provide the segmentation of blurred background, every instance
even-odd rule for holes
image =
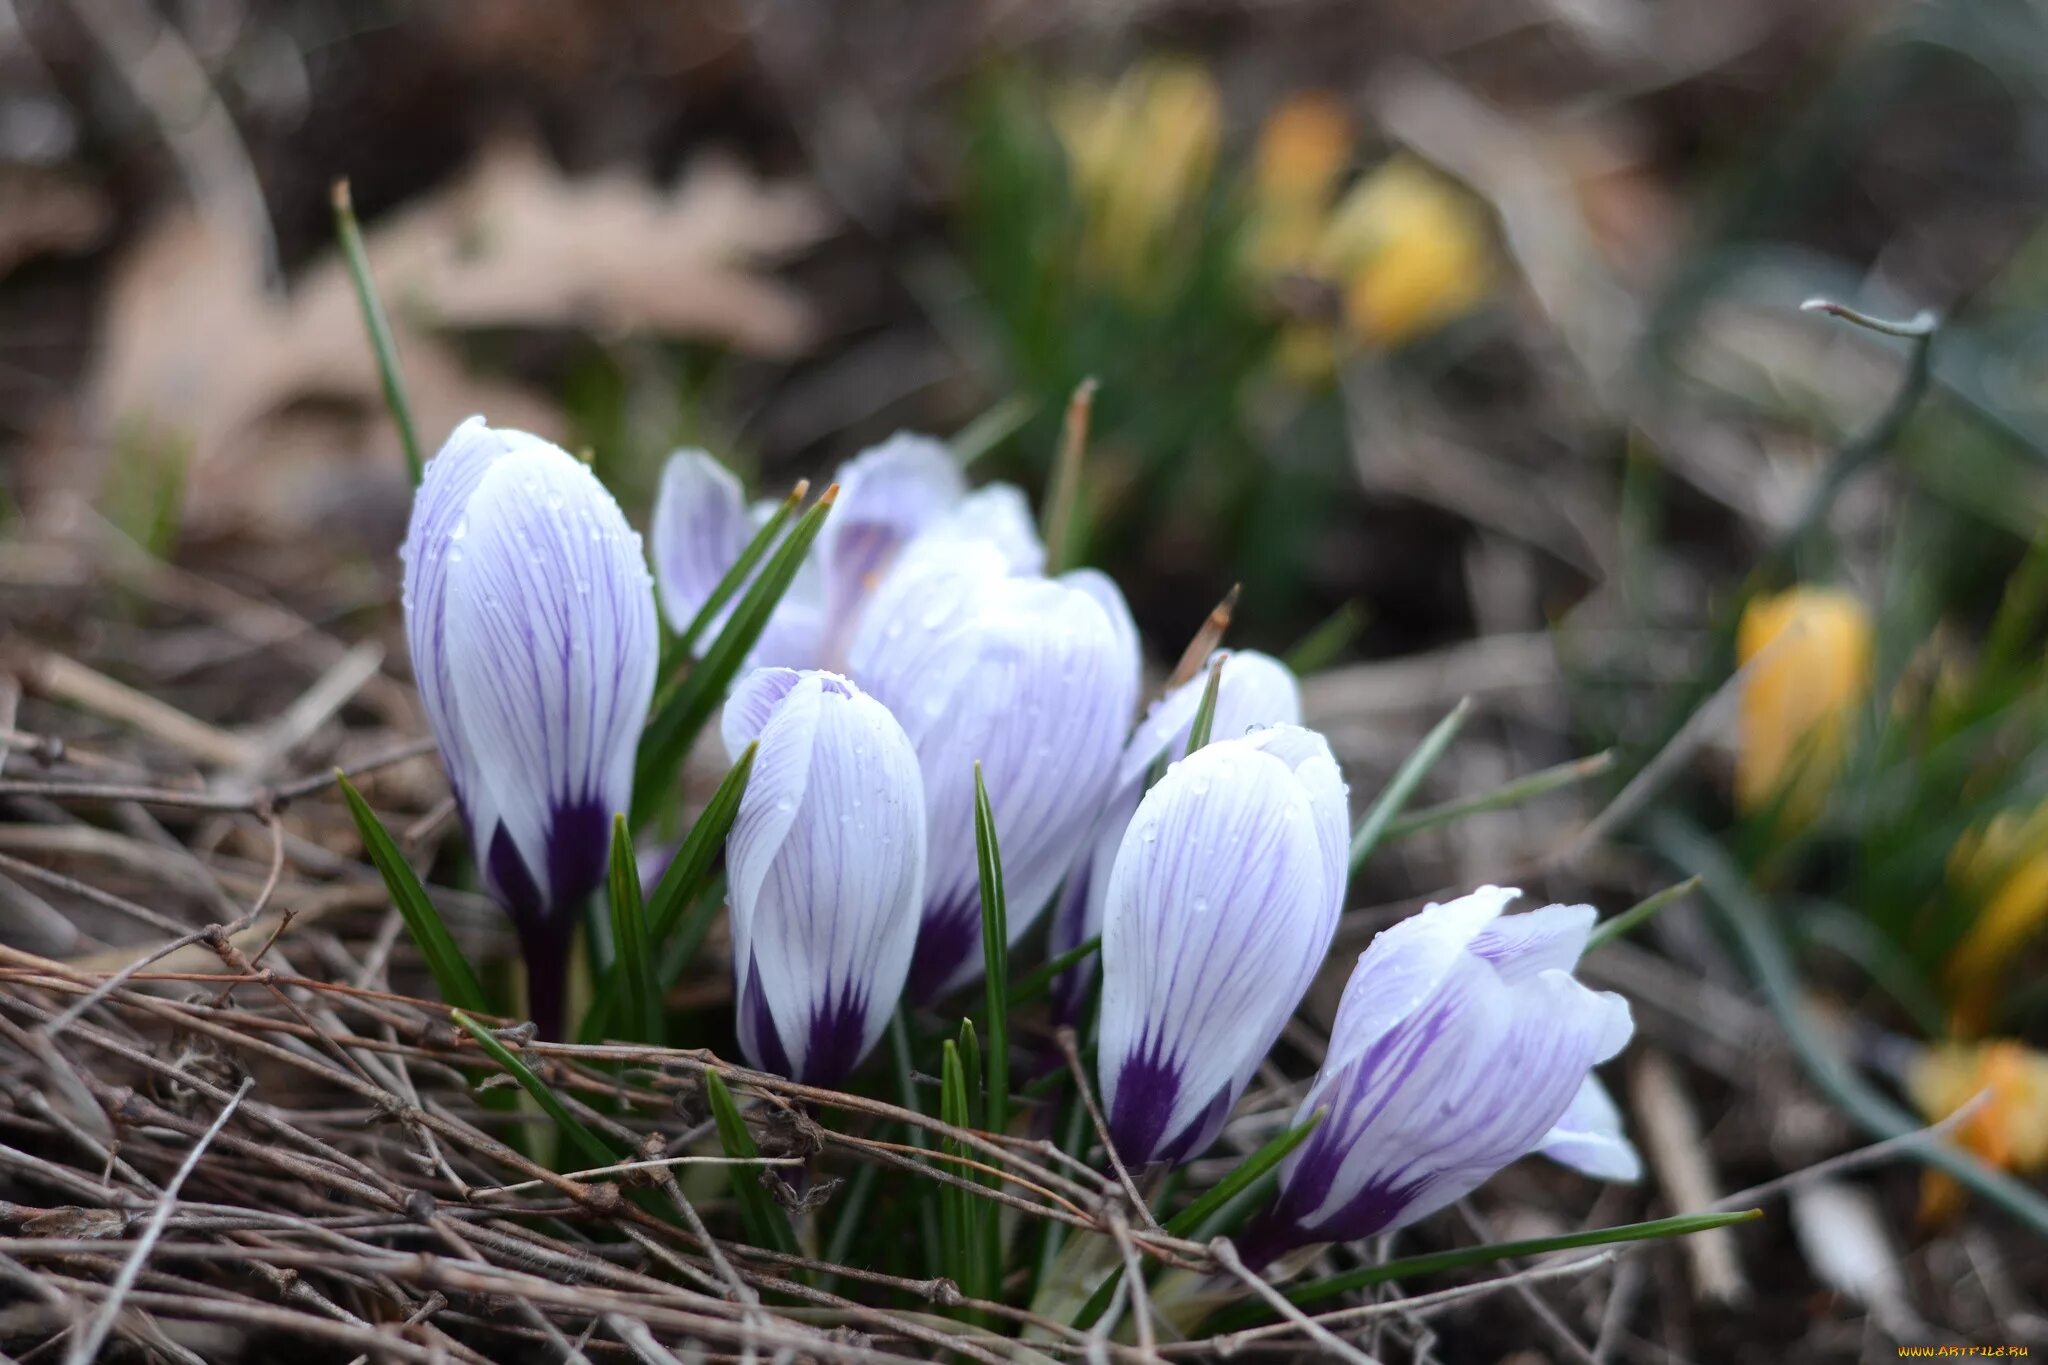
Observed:
[[[215,715],[271,715],[307,681],[269,675],[207,628],[166,634],[151,602],[96,596],[109,565],[169,561],[342,637],[379,637],[402,675],[394,558],[410,491],[335,230],[332,184],[347,178],[426,441],[474,411],[584,449],[641,524],[662,459],[678,444],[704,444],[771,494],[904,427],[946,435],[984,477],[1044,492],[1070,394],[1095,380],[1079,555],[1119,578],[1162,674],[1227,590],[1243,586],[1229,640],[1291,658],[1363,804],[1460,697],[1476,705],[1415,804],[1473,801],[1556,765],[1589,758],[1540,798],[1406,830],[1368,865],[1337,958],[1438,889],[1495,880],[1617,909],[1692,872],[1717,884],[1587,965],[1635,999],[1646,1045],[1620,1087],[1657,1173],[1634,1206],[1672,1211],[1806,1164],[1881,1130],[1857,1094],[1954,1121],[1957,1140],[2025,1182],[2048,1163],[2048,803],[2043,617],[2048,604],[2048,11],[2028,0],[1191,0],[779,3],[516,0],[0,0],[0,647],[50,646]],[[1614,1359],[1893,1359],[1893,1342],[2048,1339],[2048,1249],[1995,1204],[1906,1166],[1859,1177],[1765,1225],[1664,1255],[1612,1339]],[[1615,1218],[1585,1187],[1514,1172],[1502,1236]],[[1894,337],[1800,307],[1816,295],[1937,333]],[[1505,1359],[1530,1333],[1480,1325],[1446,1359]],[[1755,992],[1758,914],[1797,989]],[[1817,1035],[1864,1087],[1847,1097],[1811,1064]]]

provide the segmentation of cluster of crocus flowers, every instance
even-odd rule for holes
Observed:
[[[1308,92],[1292,97],[1272,113],[1262,128],[1250,179],[1244,258],[1253,275],[1266,280],[1293,274],[1328,281],[1338,297],[1338,326],[1356,342],[1379,349],[1395,348],[1471,312],[1493,289],[1494,257],[1485,215],[1476,200],[1435,170],[1411,157],[1394,157],[1339,191],[1353,152],[1351,123],[1341,104],[1324,92]],[[1335,339],[1331,327],[1304,321],[1288,331],[1280,353],[1285,368],[1307,379],[1329,372]]]
[[[900,998],[929,1004],[977,978],[984,964],[975,810],[977,768],[991,798],[1013,940],[1062,901],[1049,935],[1054,953],[1101,935],[1098,1081],[1112,1142],[1131,1164],[1188,1161],[1210,1146],[1323,965],[1345,900],[1350,832],[1347,786],[1325,739],[1301,725],[1299,686],[1284,664],[1258,653],[1217,654],[1136,722],[1140,664],[1137,634],[1115,584],[1089,569],[1052,577],[1015,490],[969,491],[937,442],[901,435],[843,468],[842,520],[813,544],[804,592],[786,604],[725,704],[720,730],[730,756],[755,755],[725,846],[739,1045],[753,1064],[815,1085],[841,1084],[874,1048]],[[654,685],[658,609],[638,538],[588,469],[544,440],[466,422],[427,468],[405,549],[407,625],[423,698],[487,885],[519,924],[541,1029],[556,1034],[574,911],[601,883],[613,815],[629,808],[634,754]],[[1397,1227],[1457,1197],[1518,1156],[1540,1150],[1598,1175],[1633,1177],[1636,1160],[1592,1071],[1630,1036],[1626,1006],[1572,978],[1593,914],[1581,905],[1501,917],[1514,893],[1489,887],[1385,931],[1359,961],[1304,1111],[1331,1115],[1283,1170],[1278,1197],[1251,1237],[1260,1254]],[[665,609],[679,630],[701,612],[758,521],[732,476],[699,452],[682,453],[668,467],[651,539]],[[1198,711],[1214,686],[1208,742],[1189,750]]]
[[[1905,1084],[1913,1103],[1931,1124],[1946,1120],[1969,1103],[1977,1106],[1955,1133],[1956,1141],[1992,1166],[2034,1176],[2048,1169],[2048,1056],[2008,1039],[1979,1043],[1946,1044],[1921,1048],[1906,1067]],[[1935,1223],[1953,1215],[1963,1201],[1961,1187],[1945,1173],[1929,1170],[1922,1179],[1922,1217]]]
[[[1822,809],[1846,756],[1856,712],[1868,695],[1872,662],[1872,629],[1868,612],[1852,594],[1836,589],[1801,587],[1750,601],[1737,625],[1737,656],[1742,672],[1734,795],[1739,809],[1751,813],[1773,812],[1779,827],[1789,832],[1809,824]]]
[[[1947,866],[1949,887],[1970,917],[1969,927],[1943,964],[1943,985],[1953,1007],[1952,1028],[1963,1037],[1981,1033],[1999,1000],[2000,990],[2020,951],[2048,927],[2048,805],[2000,813],[1967,833],[1953,848]]]
[[[1595,918],[1591,907],[1555,905],[1513,916],[1500,913],[1519,892],[1490,885],[1454,902],[1434,905],[1382,932],[1361,956],[1340,1002],[1326,1060],[1299,1108],[1297,1123],[1324,1109],[1326,1118],[1281,1167],[1278,1196],[1240,1240],[1248,1260],[1259,1264],[1303,1244],[1358,1239],[1405,1226],[1465,1196],[1508,1163],[1538,1152],[1602,1179],[1634,1179],[1639,1159],[1621,1132],[1618,1112],[1591,1069],[1621,1051],[1633,1032],[1628,1006],[1618,995],[1590,990],[1572,976]]]
[[[403,548],[405,621],[424,711],[441,751],[485,884],[515,921],[529,969],[530,1009],[545,1034],[559,1034],[569,946],[581,904],[604,879],[613,816],[630,805],[634,757],[654,687],[658,648],[656,609],[639,537],[590,470],[556,446],[525,433],[492,429],[475,417],[458,427],[425,470]]]

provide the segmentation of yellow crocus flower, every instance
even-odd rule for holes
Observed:
[[[1346,325],[1358,337],[1377,346],[1392,347],[1467,313],[1487,296],[1493,281],[1493,258],[1488,230],[1478,203],[1440,174],[1412,158],[1396,157],[1355,185],[1336,205],[1317,251],[1318,272],[1341,284]]]
[[[2048,804],[2031,810],[2003,812],[1957,842],[1948,862],[1948,881],[1960,900],[1976,910],[1970,929],[1950,956],[1943,973],[1950,998],[1955,1002],[1957,1030],[1967,1035],[1981,1028],[1995,999],[1998,984],[2016,953],[2048,924]]]
[[[1954,1140],[1993,1166],[2028,1175],[2048,1167],[2048,1057],[2008,1039],[1985,1043],[1940,1045],[1923,1049],[1907,1071],[1906,1088],[1913,1103],[1930,1123],[1949,1117],[1983,1091],[1987,1100],[1955,1130]],[[1953,1213],[1960,1202],[1960,1190],[1949,1177],[1930,1171],[1922,1186],[1922,1217],[1937,1222]]]
[[[1168,249],[1209,185],[1221,132],[1221,98],[1211,75],[1199,65],[1184,60],[1160,59],[1140,63],[1111,85],[1075,85],[1055,94],[1051,111],[1053,128],[1065,151],[1083,218],[1079,255],[1081,268],[1135,300],[1150,300],[1172,280],[1177,259]]]
[[[1778,803],[1781,823],[1794,828],[1810,821],[1820,810],[1845,757],[1854,712],[1868,694],[1872,659],[1872,627],[1868,613],[1856,598],[1840,590],[1802,587],[1749,602],[1736,632],[1738,663],[1748,670],[1741,686],[1734,797],[1739,808],[1752,813]]]
[[[1309,92],[1291,96],[1267,118],[1261,129],[1254,159],[1245,257],[1254,272],[1265,277],[1308,267],[1324,234],[1332,193],[1353,152],[1352,122],[1340,102],[1325,92]]]

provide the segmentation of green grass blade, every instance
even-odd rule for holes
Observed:
[[[898,1089],[898,1101],[902,1108],[918,1114],[925,1113],[915,1080],[912,1049],[905,1010],[899,1006],[892,1015],[888,1034],[891,1062]],[[946,1192],[934,1182],[920,1182],[916,1200],[928,1275],[937,1277],[945,1275],[945,1242],[942,1230],[940,1200]],[[905,1124],[905,1139],[912,1147],[929,1147],[925,1130],[916,1124]]]
[[[798,1253],[797,1242],[784,1211],[773,1201],[760,1181],[760,1168],[749,1165],[731,1165],[728,1169],[746,1235],[752,1245],[793,1255]],[[731,1093],[718,1072],[705,1071],[704,1091],[726,1156],[737,1159],[753,1159],[760,1153]]]
[[[616,815],[614,823],[609,879],[609,898],[615,957],[611,976],[612,990],[621,1000],[636,1041],[658,1044],[662,1041],[662,993],[656,979],[645,906],[642,901],[639,872],[628,827],[623,815]]]
[[[963,1018],[956,1045],[961,1061],[966,1100],[966,1118],[962,1126],[979,1129],[984,1127],[984,1104],[982,1066],[982,1050],[972,1018]]]
[[[941,1225],[945,1243],[945,1271],[969,1297],[982,1297],[983,1261],[978,1219],[982,1202],[957,1185],[943,1184],[940,1188]],[[973,1126],[965,1066],[956,1043],[951,1038],[942,1042],[941,1120],[960,1129]],[[949,1138],[941,1140],[941,1152],[961,1158],[969,1154],[961,1144]],[[961,1174],[964,1168],[950,1162],[946,1166],[955,1175]]]
[[[686,658],[698,638],[752,573],[755,567],[764,558],[807,494],[809,483],[800,481],[777,509],[757,531],[730,568],[719,581],[684,631],[677,638],[678,658]]]
[[[1009,1091],[1008,968],[1008,921],[999,845],[991,806],[979,761],[975,763],[975,825],[984,954],[988,1042],[986,1128],[997,1133],[1007,1131]]]
[[[949,443],[954,458],[963,469],[970,466],[1024,427],[1038,411],[1038,401],[1022,395],[1013,395],[998,402],[959,431]]]
[[[546,1083],[488,1029],[459,1009],[452,1012],[453,1021],[467,1031],[496,1063],[528,1092],[592,1166],[609,1166],[621,1159],[615,1151],[576,1117]]]
[[[1246,1157],[1226,1177],[1167,1221],[1164,1230],[1175,1237],[1188,1237],[1237,1196],[1272,1171],[1315,1130],[1328,1111],[1319,1109],[1304,1123],[1283,1132]],[[1072,1323],[1081,1332],[1092,1328],[1109,1306],[1122,1274],[1120,1266],[1108,1273]]]
[[[1350,869],[1354,875],[1379,844],[1391,822],[1398,816],[1421,781],[1440,758],[1462,727],[1471,709],[1470,698],[1461,700],[1426,736],[1406,760],[1371,807],[1353,835],[1349,858]]]
[[[1306,676],[1333,664],[1353,642],[1365,623],[1367,614],[1362,604],[1355,599],[1345,603],[1287,651],[1282,661],[1298,676]]]
[[[422,482],[424,462],[402,377],[392,332],[371,278],[362,234],[353,207],[348,180],[336,179],[331,193],[338,237],[353,284],[378,369],[385,402],[397,427],[412,484],[416,487]]]
[[[1204,688],[1191,727],[1189,741],[1184,754],[1191,754],[1208,744],[1211,736],[1220,689],[1220,682],[1228,654],[1219,652],[1211,662]]]
[[[1041,537],[1046,549],[1046,573],[1055,575],[1073,566],[1075,526],[1096,381],[1085,377],[1072,392],[1063,420],[1061,440],[1045,502]]]
[[[1284,1291],[1288,1301],[1302,1307],[1379,1284],[1520,1257],[1627,1242],[1688,1235],[1761,1218],[1761,1210],[1684,1215],[1652,1221],[1403,1258],[1318,1280]],[[1236,1305],[1209,1323],[1205,1330],[1216,1332],[1232,1331],[1270,1317],[1271,1309],[1261,1302]]]
[[[1058,976],[1096,953],[1100,948],[1102,938],[1098,935],[1048,961],[1011,986],[1008,997],[1009,1006],[1013,1009],[1049,991],[1052,983]]]
[[[795,576],[838,495],[835,484],[804,514],[766,563],[715,640],[680,682],[658,699],[642,739],[636,765],[633,825],[642,825],[681,766],[700,730],[721,702]]]
[[[377,868],[414,941],[420,949],[447,1004],[480,1013],[490,1012],[484,993],[474,971],[454,941],[419,880],[385,828],[346,775],[337,768],[336,781],[358,829],[367,855]]]
[[[658,953],[676,930],[686,910],[697,901],[701,890],[723,848],[746,788],[757,751],[757,744],[749,744],[719,785],[664,872],[648,905],[649,944]]]
[[[1383,842],[1390,842],[1424,830],[1449,824],[1471,815],[1509,808],[1601,775],[1613,767],[1614,751],[1608,750],[1585,757],[1551,766],[1509,782],[1490,792],[1418,811],[1391,821],[1383,835]]]
[[[1585,951],[1589,952],[1610,941],[1633,931],[1670,904],[1690,894],[1700,886],[1702,878],[1696,875],[1653,894],[1629,909],[1595,925],[1589,934]]]
[[[1215,1185],[1168,1220],[1164,1230],[1177,1237],[1189,1237],[1236,1196],[1275,1168],[1294,1150],[1311,1135],[1327,1115],[1327,1109],[1318,1109],[1303,1123],[1279,1134],[1248,1156]]]

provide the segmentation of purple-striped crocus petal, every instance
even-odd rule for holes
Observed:
[[[1328,948],[1339,910],[1339,892],[1331,887],[1310,789],[1286,761],[1248,738],[1213,742],[1174,765],[1144,797],[1124,834],[1107,890],[1103,931],[1099,1079],[1113,1138],[1127,1161],[1186,1160],[1208,1147],[1303,995]]]
[[[842,1081],[878,1042],[902,990],[918,934],[926,851],[922,778],[911,743],[885,707],[837,674],[764,668],[749,675],[735,690],[722,719],[723,739],[734,758],[751,741],[760,746],[727,846],[740,1041],[753,1064],[807,1083],[829,1085]]]
[[[1540,1143],[1538,1150],[1542,1156],[1597,1179],[1629,1183],[1639,1180],[1643,1171],[1640,1156],[1624,1134],[1620,1112],[1610,1094],[1596,1077],[1588,1076],[1569,1106]]]
[[[1123,834],[1156,764],[1184,755],[1210,671],[1225,657],[1211,729],[1212,740],[1240,737],[1257,728],[1300,723],[1300,690],[1292,672],[1276,659],[1255,650],[1214,655],[1202,672],[1155,703],[1125,746],[1118,767],[1115,789],[1106,801],[1095,835],[1070,876],[1049,931],[1048,952],[1057,957],[1100,933],[1109,873]],[[1054,1008],[1065,1018],[1072,1018],[1094,975],[1092,960],[1062,974],[1054,989]],[[1137,648],[1134,628],[1131,648]]]
[[[1465,1195],[1498,1170],[1543,1145],[1583,1091],[1592,1067],[1623,1048],[1632,1030],[1627,1004],[1615,994],[1590,991],[1557,966],[1522,971],[1510,953],[1506,969],[1483,949],[1549,940],[1564,917],[1549,915],[1538,926],[1491,927],[1511,892],[1491,886],[1446,905],[1434,905],[1380,935],[1358,960],[1333,1025],[1329,1055],[1297,1114],[1298,1123],[1322,1107],[1330,1112],[1320,1127],[1282,1167],[1279,1197],[1245,1235],[1252,1252],[1261,1258],[1313,1241],[1352,1240],[1406,1225]]]
[[[655,603],[639,540],[612,499],[586,467],[556,447],[540,442],[495,459],[471,492],[446,557],[446,646],[450,685],[472,782],[463,802],[490,888],[523,924],[559,926],[604,877],[612,815],[629,807],[636,749],[653,689],[658,645]]]
[[[1135,661],[1110,617],[1088,590],[1060,582],[1013,576],[1001,549],[985,540],[914,548],[871,602],[851,652],[853,676],[898,716],[917,751],[925,779],[929,853],[924,922],[911,979],[912,996],[928,1001],[975,978],[982,965],[973,793],[975,762],[981,762],[1002,850],[1010,934],[1014,942],[1042,914],[1086,838],[1101,804],[1138,688]]]
[[[1014,485],[995,482],[972,491],[923,529],[917,540],[926,547],[972,541],[984,541],[996,547],[1011,574],[1022,576],[1043,575],[1047,558],[1025,494]]]
[[[923,529],[954,507],[965,494],[965,483],[956,462],[945,444],[926,436],[901,431],[842,465],[835,476],[840,489],[838,503],[822,532],[817,546],[830,583],[831,610],[843,613],[874,590],[900,551]]]
[[[1506,980],[1517,980],[1544,970],[1572,971],[1576,967],[1598,915],[1594,907],[1584,904],[1556,905],[1496,918],[1474,938],[1470,950],[1492,962]],[[1512,898],[1521,895],[1518,889],[1492,888]]]
[[[433,459],[428,462],[410,514],[407,536],[399,551],[404,566],[402,601],[409,646],[424,711],[443,756],[451,786],[460,800],[471,785],[468,747],[463,743],[450,683],[446,640],[448,564],[451,550],[459,551],[461,536],[467,534],[464,509],[491,463],[512,451],[546,448],[548,443],[521,431],[490,428],[481,416],[473,416],[456,427]]]
[[[672,631],[684,632],[744,550],[755,530],[739,479],[704,450],[682,449],[671,454],[663,469],[650,522],[649,545],[663,613]]]

